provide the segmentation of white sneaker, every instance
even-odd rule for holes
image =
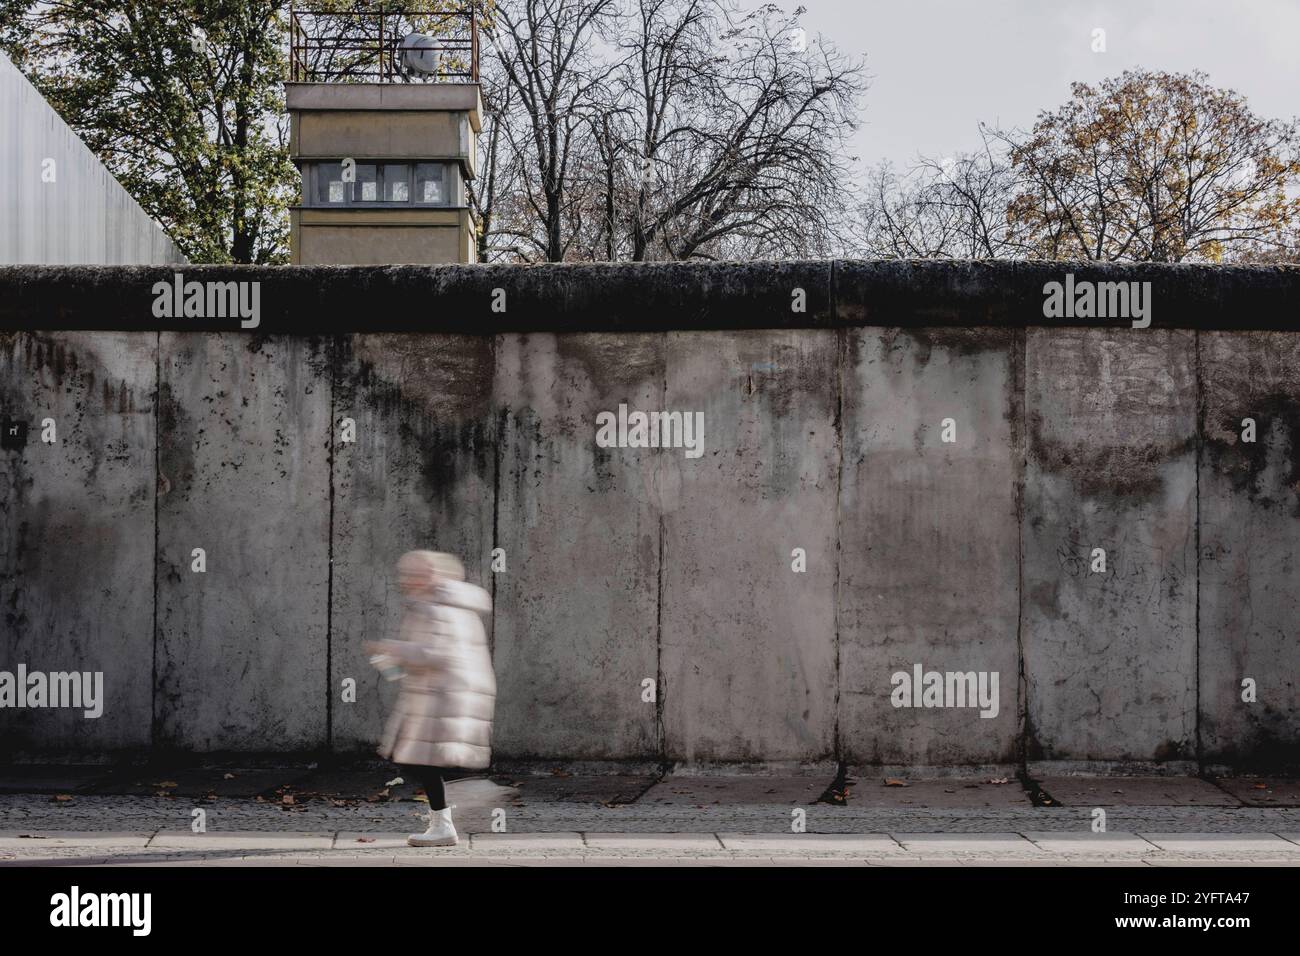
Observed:
[[[458,842],[458,837],[451,818],[451,807],[429,813],[429,827],[423,834],[410,834],[407,839],[408,845],[422,847],[455,846]]]

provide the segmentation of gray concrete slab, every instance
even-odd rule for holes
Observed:
[[[953,855],[976,854],[1021,855],[1034,856],[1045,851],[1018,833],[1003,833],[958,834],[950,833],[891,833],[890,836],[906,850],[921,855]]]
[[[518,792],[518,800],[521,804],[566,802],[598,804],[626,804],[637,800],[658,778],[653,775],[585,775],[561,773],[552,775],[501,775],[493,779],[497,782],[513,786]]]
[[[1254,854],[1284,854],[1300,858],[1300,846],[1274,834],[1184,833],[1140,833],[1141,838],[1164,850],[1175,853],[1212,853],[1248,859]]]
[[[1124,760],[1194,759],[1196,719],[1196,460],[1197,401],[1194,334],[1181,330],[1031,329],[1027,331],[1025,405],[1027,441],[1023,535],[1023,636],[1029,759]],[[1106,571],[1094,571],[1094,548],[1105,551]]]
[[[0,830],[0,849],[12,849],[29,850],[35,847],[42,849],[50,847],[72,847],[80,849],[110,849],[117,850],[146,847],[153,835],[152,831],[123,832],[73,831],[45,831],[27,832],[16,830]]]
[[[584,847],[582,834],[574,832],[555,832],[553,833],[474,833],[471,838],[471,847],[475,850],[482,850],[490,853],[496,851],[527,850],[543,851],[548,850],[580,852]]]
[[[86,792],[101,794],[165,795],[183,798],[199,798],[214,794],[220,797],[253,797],[259,794],[273,795],[277,789],[293,786],[307,774],[303,769],[210,768],[123,768],[102,776],[85,788]]]
[[[326,739],[327,596],[329,585],[329,508],[330,351],[326,340],[297,337],[253,338],[244,334],[163,334],[160,340],[159,465],[157,611],[157,712],[155,746],[173,746],[190,751],[305,751],[324,746]],[[206,572],[193,571],[196,548],[206,552]]]
[[[68,793],[85,789],[91,789],[93,784],[110,774],[110,768],[105,766],[16,765],[0,767],[0,793]]]
[[[64,760],[144,747],[151,743],[153,629],[154,449],[157,434],[152,402],[156,382],[155,333],[97,332],[19,333],[0,333],[0,405],[4,417],[28,426],[24,447],[0,449],[0,579],[6,582],[0,626],[0,665],[11,674],[22,664],[30,672],[86,674],[68,703],[83,704],[82,687],[100,699],[94,705],[6,708],[1,752],[6,756],[53,754]]]
[[[839,445],[835,427],[839,357],[836,332],[747,331],[742,333],[673,332],[665,340],[665,390],[650,407],[703,416],[701,457],[687,457],[684,448],[644,449],[636,463],[644,474],[653,468],[658,490],[648,498],[660,508],[663,558],[659,616],[665,755],[688,764],[721,760],[826,760],[834,757],[836,714],[835,592]]]
[[[916,330],[856,328],[847,331],[843,389],[843,470],[840,497],[839,659],[841,752],[851,763],[947,765],[1014,761],[1017,721],[1018,530],[1016,500],[1021,455],[1018,427],[1018,333],[989,330]],[[895,699],[895,673],[911,677],[915,666],[942,673],[985,672],[998,675],[997,714],[983,718],[975,707],[894,706],[925,702]],[[952,419],[952,442],[944,441],[946,419]]]
[[[1300,338],[1291,333],[1256,332],[1249,335],[1203,332],[1200,337],[1204,432],[1199,467],[1200,533],[1200,734],[1206,761],[1239,767],[1293,765],[1300,759],[1300,681],[1296,680],[1296,621],[1300,619],[1300,588],[1295,587],[1300,566],[1300,351]],[[1245,441],[1244,420],[1254,421],[1254,442]]]
[[[398,689],[370,666],[362,647],[364,641],[395,635],[402,609],[393,566],[402,553],[414,549],[445,550],[461,557],[470,581],[492,590],[491,560],[496,458],[492,402],[493,344],[488,336],[361,334],[342,337],[337,370],[332,443],[334,498],[331,676],[333,745],[339,751],[373,752]],[[341,441],[341,424],[345,418],[355,423],[355,442]],[[343,702],[342,685],[349,678],[356,682],[356,702]]]
[[[27,867],[45,865],[67,865],[53,860],[46,860],[35,858],[25,858],[20,860],[10,859],[0,855],[0,867]],[[93,867],[126,865],[116,858],[101,856],[79,858],[73,865],[80,867]]]
[[[1259,807],[1300,807],[1300,781],[1291,778],[1271,777],[1216,777],[1213,783],[1247,805]]]
[[[1096,833],[1088,829],[1071,833],[1027,831],[1020,834],[1045,851],[1073,856],[1086,855],[1114,856],[1123,855],[1140,855],[1158,852],[1159,848],[1135,834],[1120,832],[1108,832]]]
[[[501,759],[541,756],[579,759],[650,758],[658,752],[658,704],[642,700],[644,680],[656,681],[660,547],[659,515],[645,493],[645,449],[596,447],[596,415],[605,411],[617,414],[620,402],[641,410],[660,409],[663,399],[663,337],[655,335],[537,335],[498,336],[493,390],[499,417],[498,547],[503,548],[508,571],[495,575],[494,661],[500,703],[494,728],[494,753]]]
[[[891,836],[884,834],[828,834],[807,832],[782,834],[720,833],[717,837],[726,849],[746,852],[765,851],[793,854],[826,852],[849,853],[866,856],[896,855],[906,852]]]
[[[817,802],[833,781],[826,775],[752,775],[717,777],[683,773],[670,776],[647,789],[637,804],[689,807],[714,806],[781,805],[808,807]]]
[[[368,853],[387,850],[408,848],[407,837],[411,832],[417,832],[422,828],[414,827],[408,832],[340,832],[335,835],[333,849],[340,851],[352,851],[358,853]]]
[[[359,858],[353,857],[323,856],[319,857],[300,857],[293,860],[297,865],[309,867],[342,867],[346,868],[359,867],[367,868],[391,866],[396,864],[395,858],[388,856],[380,856]]]
[[[334,833],[242,831],[223,831],[200,833],[181,831],[162,831],[153,836],[148,845],[150,850],[195,850],[207,852],[219,852],[235,850],[292,850],[331,849],[334,844]]]
[[[1050,776],[1039,779],[1040,786],[1062,807],[1146,806],[1239,806],[1242,801],[1209,782],[1198,778],[1180,777],[1092,777]]]
[[[602,833],[590,832],[583,834],[584,843],[589,849],[602,850],[675,851],[701,850],[714,851],[724,848],[715,834],[653,833]]]

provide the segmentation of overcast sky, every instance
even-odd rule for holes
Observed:
[[[865,56],[872,83],[863,100],[862,127],[856,139],[857,154],[866,166],[886,158],[905,168],[919,153],[940,156],[978,146],[977,121],[1029,126],[1040,109],[1056,107],[1068,98],[1071,81],[1095,81],[1135,66],[1172,71],[1205,70],[1214,85],[1232,88],[1244,95],[1257,114],[1286,119],[1300,112],[1300,0],[1118,0],[1104,4],[1079,0],[801,0],[808,9],[801,21],[809,34],[830,37],[842,52]],[[1107,52],[1092,53],[1092,30],[1105,28]],[[798,0],[778,0],[790,12]]]

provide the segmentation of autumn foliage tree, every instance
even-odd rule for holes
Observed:
[[[1296,124],[1257,117],[1238,93],[1209,86],[1205,73],[1182,74],[1130,71],[1097,85],[1074,84],[1072,99],[1054,112],[1042,114],[1027,137],[1009,138],[1011,163],[1022,175],[1022,188],[1008,209],[1009,219],[1024,226],[1031,249],[1040,257],[1167,262],[1221,260],[1228,254],[1272,249],[1284,244],[1288,225],[1300,215],[1300,197],[1287,194],[1300,174]]]
[[[872,255],[1172,262],[1273,261],[1294,260],[1300,213],[1300,144],[1296,122],[1259,118],[1237,92],[1211,86],[1205,73],[1182,74],[1133,70],[1095,85],[1073,84],[1071,100],[1055,110],[1042,112],[1030,131],[985,129],[985,144],[1001,147],[943,161],[927,160],[904,178],[880,171],[864,211],[865,241]]]

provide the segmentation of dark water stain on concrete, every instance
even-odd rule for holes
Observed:
[[[377,427],[394,428],[403,447],[388,464],[391,469],[408,460],[416,469],[422,497],[446,521],[466,505],[466,488],[492,488],[494,483],[496,427],[492,414],[491,393],[494,366],[490,340],[470,336],[381,334],[339,337],[336,419],[362,409],[372,415]]]
[[[657,383],[655,393],[661,392],[666,368],[666,340],[663,334],[610,333],[596,334],[567,333],[555,335],[556,355],[562,366],[578,366],[597,397],[625,396],[636,391],[641,384],[647,382]]]
[[[464,506],[464,489],[469,478],[477,478],[481,486],[492,487],[492,463],[488,422],[476,421],[449,425],[432,425],[420,431],[418,440],[421,484],[424,491],[424,500],[434,505],[438,514],[452,518]]]
[[[352,394],[378,413],[387,416],[399,414],[404,418],[423,418],[443,424],[457,421],[480,420],[490,417],[494,362],[490,341],[481,337],[436,335],[386,334],[341,337],[338,363],[341,384],[350,385]]]
[[[737,350],[741,365],[736,374],[746,383],[746,400],[753,395],[776,421],[797,414],[801,420],[824,418],[829,428],[833,424],[836,407],[836,385],[838,373],[838,344],[833,332],[810,332],[800,336],[763,334],[754,335],[748,342],[741,332]]]
[[[1112,444],[1095,438],[1071,442],[1059,441],[1046,437],[1042,414],[1032,410],[1027,417],[1030,454],[1040,468],[1069,478],[1082,496],[1105,500],[1158,500],[1164,493],[1164,479],[1160,473],[1161,467],[1185,456],[1194,455],[1197,441],[1194,433],[1174,442],[1152,442],[1129,445]]]
[[[603,493],[613,490],[618,484],[618,478],[615,472],[616,464],[613,452],[610,448],[604,448],[596,446],[593,441],[592,450],[593,469],[595,480],[595,486],[592,490],[596,492]]]
[[[171,502],[176,502],[178,507],[182,505],[194,483],[196,475],[195,456],[196,429],[194,421],[187,413],[181,400],[174,392],[170,382],[164,381],[158,385],[158,436],[160,508],[166,510]]]
[[[1167,740],[1156,746],[1151,758],[1155,762],[1190,760],[1196,760],[1195,748],[1187,741]]]
[[[538,487],[550,470],[543,464],[549,460],[551,452],[550,443],[543,433],[542,421],[533,409],[527,407],[519,409],[502,409],[499,416],[498,435],[504,452],[501,463],[503,481],[510,479],[513,498],[516,502],[528,501],[532,489]]]
[[[896,359],[909,352],[918,368],[924,368],[929,364],[936,348],[955,357],[968,357],[986,352],[1005,352],[1014,347],[1017,334],[1016,330],[992,328],[938,328],[902,329],[894,328],[881,330],[881,355]]]
[[[1203,445],[1203,461],[1214,471],[1228,479],[1234,493],[1244,496],[1261,507],[1285,509],[1292,517],[1300,518],[1300,393],[1273,391],[1241,402],[1231,411],[1221,409],[1207,414],[1206,436]],[[1255,418],[1257,440],[1252,443],[1241,441],[1242,418]],[[1284,467],[1274,474],[1270,466],[1280,458],[1284,461]],[[1285,448],[1272,448],[1280,431]]]

